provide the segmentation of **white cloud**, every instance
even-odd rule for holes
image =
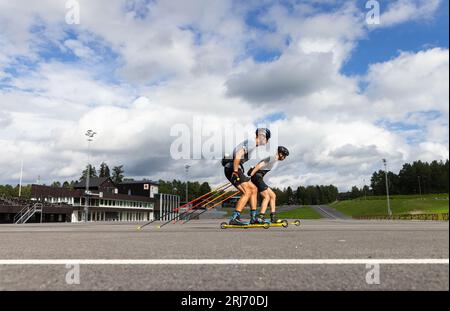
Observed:
[[[227,94],[232,97],[241,97],[250,102],[260,105],[269,102],[274,102],[300,96],[306,96],[313,93],[319,92],[330,84],[333,73],[329,68],[332,62],[332,55],[325,53],[319,53],[311,55],[304,54],[300,54],[283,56],[278,60],[273,62],[262,64],[255,64],[253,63],[246,68],[244,72],[234,74],[226,81],[227,89]]]
[[[81,42],[77,40],[66,40],[65,42],[64,40],[64,45],[71,50],[72,50],[75,55],[80,58],[89,58],[94,57],[95,54],[93,50],[86,46]]]
[[[435,110],[440,111],[448,120],[449,106],[449,53],[448,49],[435,48],[415,53],[402,52],[396,59],[382,63],[371,65],[366,80],[368,83],[366,93],[370,100],[374,102],[374,108],[378,114],[390,119],[397,120],[405,118],[408,113],[415,112]]]
[[[426,161],[432,161],[438,159],[448,159],[449,153],[448,143],[447,146],[446,146],[442,144],[430,142],[422,142],[424,143],[420,143],[421,155],[420,159]],[[448,135],[448,130],[447,133]]]
[[[395,1],[389,1],[389,5],[386,11],[383,12],[380,18],[380,25],[371,25],[371,27],[390,27],[402,23],[410,21],[424,20],[431,19],[442,1],[440,0],[399,0]]]
[[[85,163],[87,147],[83,134],[90,127],[99,133],[92,146],[93,163],[125,164],[126,172],[134,176],[165,179],[184,178],[183,161],[173,161],[169,155],[171,126],[178,123],[190,124],[193,118],[200,116],[219,126],[232,122],[248,124],[274,113],[284,112],[284,119],[273,122],[271,126],[279,128],[279,141],[291,149],[291,157],[270,175],[269,182],[276,186],[307,184],[334,184],[345,190],[381,167],[380,158],[388,157],[392,169],[399,168],[405,161],[448,157],[448,114],[448,50],[436,48],[415,53],[403,52],[392,60],[372,65],[366,77],[346,77],[339,71],[359,40],[367,35],[364,17],[353,2],[343,2],[332,12],[320,11],[313,1],[293,5],[290,11],[280,5],[271,5],[258,18],[274,31],[255,30],[245,24],[245,17],[260,1],[239,2],[198,0],[186,2],[174,1],[137,1],[134,7],[130,1],[81,1],[81,26],[64,25],[65,9],[60,1],[46,0],[26,5],[0,0],[0,66],[18,68],[18,75],[0,71],[0,79],[8,80],[8,88],[0,88],[0,142],[2,150],[0,154],[0,182],[16,181],[20,158],[25,160],[25,181],[35,181],[39,174],[44,181],[77,179]],[[420,19],[414,13],[419,10],[431,19],[439,1],[396,1],[381,18],[384,26]],[[222,169],[218,161],[192,161],[191,177],[218,183],[224,179]],[[272,62],[260,63],[253,60],[247,49],[249,42],[258,48],[280,51],[281,56]],[[420,125],[416,132],[396,131],[388,128],[380,119]],[[56,56],[70,51],[79,58],[66,63]],[[406,140],[415,133],[421,138],[411,145]],[[48,60],[40,56],[41,51],[50,52]],[[359,89],[359,82],[368,84],[364,92]],[[427,113],[436,110],[438,115],[430,119]],[[23,64],[19,57],[25,57],[32,65]],[[33,25],[42,27],[32,33]],[[144,13],[138,15],[138,6]]]

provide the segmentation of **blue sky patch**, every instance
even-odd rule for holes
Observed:
[[[201,31],[194,26],[192,25],[184,25],[186,26],[181,26],[179,27],[181,30],[190,32],[193,36],[194,40],[194,44],[198,46],[199,45],[201,45],[202,41],[202,35]]]
[[[265,23],[264,22],[261,18],[267,11],[267,10],[271,5],[272,4],[268,4],[264,5],[261,5],[261,6],[250,11],[245,15],[245,24],[251,28],[257,29],[263,31],[271,32],[275,32],[276,30],[275,26]]]
[[[148,16],[150,13],[150,4],[154,3],[156,1],[152,0],[127,0],[124,7],[125,12],[130,13],[128,12],[133,12],[134,14],[134,18],[137,20],[145,20]]]
[[[258,126],[258,124],[269,124],[277,121],[286,119],[286,117],[285,113],[281,112],[276,112],[271,114],[270,114],[263,117],[264,118],[259,119],[254,122],[255,125]]]
[[[396,132],[397,131],[403,131],[420,130],[425,128],[423,127],[425,126],[416,124],[403,122],[392,122],[386,119],[382,119],[375,122],[376,125],[384,128],[390,131]]]
[[[449,0],[443,0],[432,20],[412,21],[386,28],[382,28],[374,30],[369,33],[368,37],[359,41],[350,58],[340,71],[346,75],[362,75],[366,73],[370,64],[387,61],[399,55],[399,51],[404,51],[417,52],[429,48],[438,47],[449,48],[449,21],[448,17],[449,7]],[[382,13],[385,5],[381,4]],[[361,10],[365,10],[363,4]]]
[[[411,112],[407,114],[407,119],[416,116],[414,115],[418,115],[419,117],[424,119],[428,121],[432,121],[437,119],[441,117],[442,115],[443,114],[439,111],[435,110],[431,110],[427,111]]]

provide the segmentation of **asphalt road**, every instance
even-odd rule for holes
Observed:
[[[317,211],[323,218],[330,219],[350,219],[352,218],[340,212],[333,208],[326,205],[312,205],[311,208]]]
[[[156,224],[141,231],[136,230],[137,224],[125,223],[0,225],[0,290],[257,290],[449,290],[449,222],[369,221],[345,220],[305,220],[300,227],[260,229],[219,229],[220,220],[196,220],[184,225],[171,224],[159,229]],[[349,259],[373,260],[392,259],[394,263],[380,265],[379,284],[367,284],[367,275],[372,276],[373,266],[367,266],[363,263],[350,263]],[[80,265],[79,284],[72,284],[74,267],[64,265],[68,259],[93,259],[118,261]],[[397,259],[445,259],[444,264],[428,263],[413,264],[397,263]],[[214,264],[197,260],[203,259],[249,259],[249,264],[241,262]],[[252,259],[300,260],[291,264],[268,264],[254,263]],[[57,263],[47,264],[38,261],[25,264],[19,261],[25,259],[43,260],[48,259],[62,260]],[[117,260],[156,259],[158,263],[124,263]],[[194,259],[189,264],[168,264],[171,259]],[[302,262],[301,259],[315,259],[314,264]],[[327,259],[338,259],[337,262],[325,264]]]

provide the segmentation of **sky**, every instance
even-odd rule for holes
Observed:
[[[126,177],[173,180],[186,178],[185,164],[191,165],[188,178],[218,184],[225,182],[220,161],[212,159],[175,159],[170,152],[175,139],[172,131],[181,124],[192,130],[200,119],[205,129],[224,129],[231,124],[235,131],[250,134],[258,124],[266,124],[277,135],[271,143],[289,147],[290,157],[267,176],[269,184],[278,187],[324,184],[334,184],[342,191],[368,183],[373,172],[382,168],[382,158],[387,158],[390,171],[398,172],[403,163],[419,160],[429,161],[449,159],[449,99],[448,0],[339,1],[323,0],[243,1],[221,0],[160,1],[154,0],[66,0],[16,1],[0,0],[0,183],[18,184],[23,160],[23,183],[77,180],[88,159],[88,146],[84,134],[89,128],[97,132],[90,148],[91,163],[98,168],[102,161],[111,166],[124,164]],[[370,18],[374,2],[380,5],[379,23],[372,24]],[[204,142],[215,138],[206,131],[200,135]],[[79,24],[73,19],[74,8],[79,8]]]

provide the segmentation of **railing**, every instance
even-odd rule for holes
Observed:
[[[35,213],[40,212],[41,214],[41,221],[42,223],[43,204],[41,203],[35,203],[34,205],[30,206],[28,205],[23,208],[14,218],[14,223],[17,224],[22,224],[27,222]]]
[[[30,205],[26,205],[25,207],[21,209],[21,211],[14,216],[13,221],[15,223],[30,209]]]
[[[424,220],[445,221],[449,221],[449,214],[447,213],[444,213],[440,214],[412,214],[396,215],[390,216],[384,215],[380,215],[358,216],[353,216],[353,219],[368,220],[383,220],[387,219],[392,220]]]

